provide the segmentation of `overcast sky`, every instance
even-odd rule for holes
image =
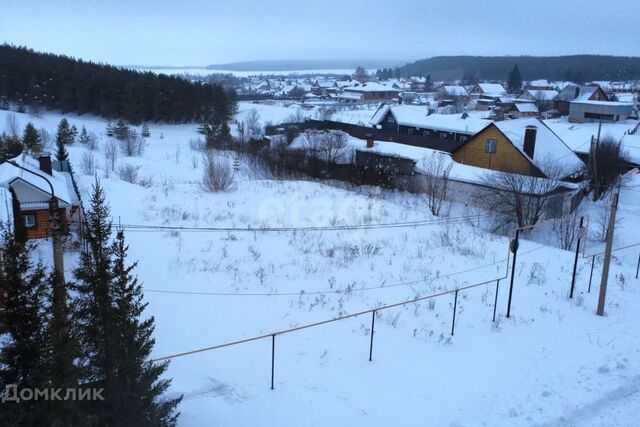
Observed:
[[[31,47],[36,50],[59,53],[120,65],[203,65],[255,59],[334,59],[353,58],[416,59],[439,55],[510,55],[514,54],[547,55],[588,53],[640,56],[640,8],[637,0],[271,0],[133,0],[0,0],[0,41]]]

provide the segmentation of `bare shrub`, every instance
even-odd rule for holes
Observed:
[[[562,218],[553,220],[552,227],[558,244],[561,249],[570,250],[574,245],[578,237],[580,220],[576,215],[572,217]]]
[[[87,147],[91,150],[96,150],[98,147],[98,138],[96,134],[92,132],[89,132],[88,137]]]
[[[117,152],[118,152],[116,143],[113,139],[108,141],[103,144],[103,154],[107,171],[115,172],[115,168],[117,157]]]
[[[91,151],[87,151],[83,153],[81,164],[81,171],[86,175],[95,175],[97,168],[97,162],[92,152]]]
[[[484,189],[478,192],[477,196],[481,199],[482,203],[498,216],[501,221],[505,220],[516,224],[520,227],[534,225],[543,218],[547,211],[554,192],[560,187],[560,169],[547,161],[542,169],[548,172],[546,178],[513,173],[492,171],[485,174],[482,179]]]
[[[204,138],[194,138],[196,139],[191,139],[189,142],[189,146],[191,150],[196,151],[204,151],[206,148],[206,142]]]
[[[305,132],[305,137],[303,143],[303,147],[308,154],[330,163],[334,163],[351,162],[353,153],[349,148],[348,137],[346,133],[339,131],[334,131],[322,132],[314,130],[309,130]]]
[[[610,195],[598,203],[596,214],[594,220],[594,225],[592,233],[592,236],[602,242],[606,241],[607,234],[611,210],[610,201],[611,193]],[[616,215],[615,224],[615,228],[618,228],[622,220],[621,215]]]
[[[306,116],[302,110],[301,108],[295,108],[284,120],[285,123],[302,123],[306,120]]]
[[[12,136],[19,136],[20,128],[19,124],[18,123],[16,115],[14,113],[10,113],[6,116],[5,123],[5,131]]]
[[[204,168],[202,182],[202,186],[206,191],[213,192],[225,191],[229,189],[233,182],[233,170],[227,159],[218,155],[212,150],[207,150],[204,154],[202,160]]]
[[[595,147],[590,157],[589,168],[589,174],[593,188],[593,201],[601,200],[608,195],[612,188],[618,180],[618,178],[625,170],[625,162],[624,154],[621,150],[621,142],[616,140],[611,136],[607,135],[600,140],[594,147]]]
[[[150,188],[153,184],[153,178],[150,174],[150,176],[143,176],[139,178],[137,184],[145,188]]]
[[[447,196],[449,176],[453,164],[449,156],[443,153],[434,152],[430,155],[424,157],[420,163],[420,167],[424,173],[424,177],[426,197],[427,204],[430,210],[433,215],[439,216],[443,207],[447,202]]]
[[[128,163],[123,163],[125,164],[120,165],[117,170],[119,178],[124,181],[134,184],[138,182],[138,168],[133,165]]]
[[[123,154],[128,157],[135,156],[140,156],[142,155],[147,144],[146,140],[142,137],[134,130],[130,130],[124,138],[119,140],[120,148]]]
[[[50,133],[44,128],[40,128],[38,132],[40,136],[43,148],[47,149],[51,147],[52,141],[52,137]]]
[[[254,108],[249,111],[245,116],[245,120],[244,121],[246,125],[246,130],[250,138],[258,138],[262,136],[262,127],[260,123],[260,117],[258,111]]]

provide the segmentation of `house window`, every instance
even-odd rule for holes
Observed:
[[[36,219],[35,215],[31,214],[27,215],[25,215],[23,216],[24,224],[26,228],[34,228],[36,225]]]
[[[423,132],[423,136],[429,136],[430,134],[431,133],[427,130],[426,130],[424,131]]]
[[[444,140],[448,139],[448,134],[446,133],[440,133],[440,139]]]
[[[414,130],[415,129],[410,128],[409,130],[408,128],[408,134],[413,134]]]
[[[394,123],[395,121],[392,115],[389,115],[388,119],[387,119],[389,123]]]
[[[495,153],[497,148],[497,140],[495,139],[488,139],[486,140],[485,151],[488,153]]]

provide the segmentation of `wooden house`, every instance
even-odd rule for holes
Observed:
[[[517,120],[508,120],[491,123],[475,135],[452,153],[453,160],[462,164],[493,170],[531,176],[551,178],[565,178],[581,173],[585,165],[570,148],[552,131],[541,120],[533,118],[526,118]]]
[[[50,215],[50,200],[55,197],[58,203],[58,217],[63,228],[67,230],[69,219],[80,214],[80,203],[79,198],[73,187],[72,176],[67,172],[54,171],[49,153],[43,153],[38,159],[34,159],[24,154],[12,160],[0,164],[0,186],[11,193],[17,202],[18,212],[13,212],[14,217],[23,223],[29,239],[39,239],[51,236]]]
[[[554,108],[563,116],[569,115],[570,109],[570,103],[574,101],[609,101],[609,97],[600,86],[587,86],[567,85],[554,99]]]

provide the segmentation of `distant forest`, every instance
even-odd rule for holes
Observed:
[[[521,72],[523,79],[528,80],[545,78],[551,80],[564,80],[579,83],[597,80],[633,80],[640,79],[640,57],[629,57],[590,55],[576,55],[572,56],[537,57],[525,56],[484,57],[476,56],[443,56],[419,60],[401,67],[397,71],[400,76],[431,76],[432,80],[447,80],[462,79],[469,82],[480,80],[506,80],[510,70],[517,64]]]
[[[178,77],[139,72],[80,60],[66,56],[34,52],[30,49],[4,44],[0,46],[0,109],[12,103],[23,109],[26,105],[33,109],[58,109],[63,112],[90,113],[110,118],[121,118],[135,124],[152,120],[174,123],[198,120],[207,112],[214,111],[228,118],[234,107],[234,93],[217,84],[191,82]]]

